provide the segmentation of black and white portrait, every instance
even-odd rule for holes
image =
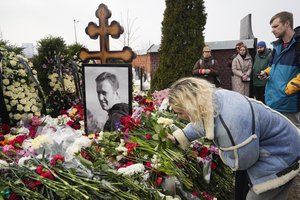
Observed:
[[[132,78],[131,65],[116,65],[110,64],[102,65],[98,65],[85,65],[84,68],[85,105],[85,113],[86,133],[94,133],[102,131],[113,131],[117,129],[119,125],[119,122],[122,116],[126,116],[131,114],[131,96]]]

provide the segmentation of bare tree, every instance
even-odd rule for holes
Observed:
[[[124,20],[122,12],[121,14],[121,25],[122,25],[124,29],[124,33],[121,35],[120,42],[121,47],[128,46],[132,48],[132,49],[136,49],[133,47],[137,44],[134,44],[137,42],[137,38],[136,34],[139,28],[140,27],[135,27],[135,25],[137,18],[131,18],[129,15],[129,10],[127,10],[126,18]]]

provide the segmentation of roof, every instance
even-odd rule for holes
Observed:
[[[206,42],[205,45],[210,46],[208,47],[212,50],[218,50],[231,49],[235,49],[235,46],[237,43],[242,41],[248,48],[255,48],[256,42],[257,39],[255,38],[253,39],[235,40],[222,41]],[[147,49],[139,50],[135,51],[137,55],[144,55],[148,53],[156,53],[159,51],[160,45],[157,45],[153,44],[146,50]]]
[[[204,43],[209,46],[212,50],[218,50],[231,49],[235,49],[235,46],[237,43],[242,41],[248,48],[255,48],[256,40],[257,40],[255,37],[254,39],[238,40],[221,41],[208,42]]]

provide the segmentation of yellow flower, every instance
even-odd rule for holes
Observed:
[[[5,96],[12,97],[13,93],[10,91],[6,91],[4,94]]]
[[[60,76],[56,73],[53,73],[53,77],[55,78]]]
[[[21,115],[17,113],[18,114],[15,114],[13,115],[15,120],[20,120],[22,116]]]
[[[30,99],[30,101],[32,104],[36,104],[36,99],[32,99],[34,98]]]
[[[17,106],[17,110],[20,111],[22,111],[24,109],[23,105],[19,104]]]
[[[19,69],[18,72],[19,75],[23,77],[26,77],[27,75],[24,69]]]
[[[27,103],[26,99],[21,99],[20,102],[21,104],[26,105]]]
[[[15,60],[11,60],[10,63],[10,65],[14,67],[15,65],[16,67],[17,62]]]
[[[34,112],[34,115],[37,116],[41,116],[41,113],[39,112]]]
[[[34,87],[33,86],[30,90],[30,92],[35,93],[36,91]]]
[[[13,106],[17,105],[18,101],[16,100],[11,100],[10,103],[11,106]]]
[[[25,94],[23,93],[19,93],[18,96],[19,99],[21,99],[25,98]]]
[[[25,113],[26,112],[29,112],[31,110],[30,106],[27,106],[27,104],[24,108]]]
[[[34,104],[31,108],[32,113],[33,112],[37,112],[38,110],[38,109]]]
[[[11,98],[12,96],[12,99],[17,99],[18,97],[18,95],[16,94],[12,94]]]
[[[6,107],[7,111],[11,111],[11,106],[10,105],[6,105]]]
[[[19,92],[18,88],[13,88],[12,92],[16,94],[19,94]]]
[[[48,84],[52,87],[54,87],[55,83],[51,82]]]
[[[10,141],[14,140],[17,136],[18,135],[7,134],[3,136],[5,137],[5,139],[9,141]]]
[[[25,83],[27,81],[25,79],[21,79],[20,81],[21,83]]]
[[[30,113],[26,116],[30,119],[34,118],[33,117],[33,113]]]
[[[10,83],[11,82],[7,79],[3,79],[3,81],[2,81],[4,85],[9,85]]]
[[[38,97],[36,93],[30,93],[32,94],[27,96],[31,96],[33,98],[37,98]]]
[[[71,117],[75,115],[76,114],[78,110],[75,108],[74,108],[69,112],[69,116],[71,116]]]
[[[24,105],[30,107],[34,104],[30,101],[27,101],[26,105]]]
[[[17,81],[12,84],[16,87],[19,87],[21,85],[20,82]]]

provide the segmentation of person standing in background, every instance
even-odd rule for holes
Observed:
[[[261,80],[258,76],[262,70],[266,69],[269,65],[272,54],[270,49],[268,49],[265,42],[264,41],[260,41],[257,45],[257,53],[255,57],[253,68],[253,77],[252,75],[253,81],[253,90],[254,96],[256,99],[265,103],[264,97],[265,91],[266,80]]]
[[[265,92],[265,103],[273,109],[280,112],[288,118],[300,129],[300,92],[299,94],[300,86],[300,65],[299,60],[300,58],[299,54],[300,46],[299,42],[300,36],[300,27],[298,27],[293,30],[293,14],[288,12],[280,12],[273,16],[270,21],[270,24],[272,28],[272,32],[277,39],[279,40],[272,42],[273,48],[273,56],[271,66],[261,72],[260,79],[263,80],[267,80]]]
[[[244,95],[249,96],[250,86],[250,78],[252,70],[252,59],[249,53],[246,45],[241,45],[239,49],[238,54],[234,59],[232,63],[232,70],[233,74],[232,79],[232,90]]]
[[[196,62],[192,70],[193,76],[202,78],[208,81],[216,86],[216,87],[220,87],[221,83],[220,82],[218,68],[218,63],[216,59],[215,60],[211,54],[211,49],[207,46],[206,45],[203,49],[202,57]]]
[[[231,70],[232,68],[232,62],[234,58],[238,55],[239,49],[241,45],[245,45],[244,44],[243,42],[238,42],[235,46],[235,53],[227,59],[227,65]]]

